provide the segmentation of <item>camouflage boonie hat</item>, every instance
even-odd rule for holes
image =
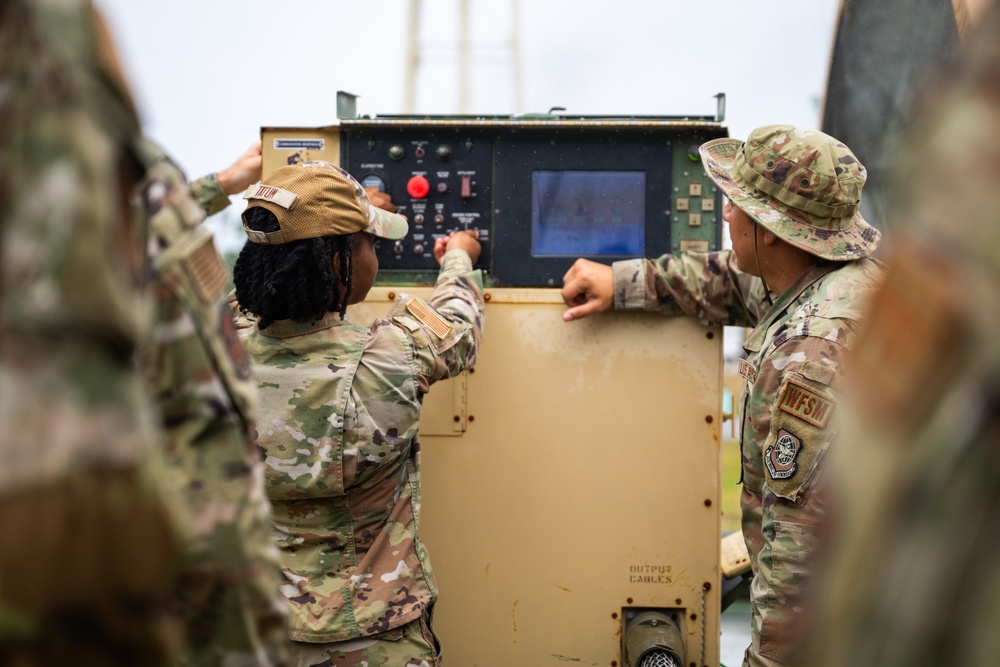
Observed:
[[[246,222],[246,210],[243,215],[243,225],[249,241],[264,245],[281,244],[301,239],[350,234],[363,231],[385,239],[399,239],[406,235],[409,225],[404,217],[378,208],[371,203],[363,187],[349,173],[337,166],[325,161],[308,161],[275,170],[260,182],[249,187],[242,197],[248,201],[247,211],[258,206],[273,212],[278,221],[280,230],[272,232],[263,232],[250,229]]]
[[[745,143],[728,137],[709,141],[699,148],[708,174],[732,202],[756,221],[785,241],[821,258],[843,261],[868,257],[873,254],[880,240],[881,233],[865,221],[860,212],[861,191],[867,177],[866,169],[846,145],[819,131],[783,125],[773,125],[755,129]]]

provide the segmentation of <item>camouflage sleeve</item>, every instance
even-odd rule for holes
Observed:
[[[817,560],[826,550],[824,525],[828,522],[831,503],[823,472],[829,448],[838,430],[839,405],[838,388],[846,349],[840,342],[817,336],[794,337],[777,347],[763,360],[756,382],[761,387],[776,387],[771,404],[764,409],[764,418],[769,418],[766,437],[754,452],[763,461],[743,464],[763,473],[763,483],[760,501],[761,529],[750,546],[759,553],[757,571],[751,587],[754,636],[750,654],[759,652],[760,664],[772,664],[767,658],[785,663],[802,642],[808,619],[803,616],[804,599],[810,593]]]
[[[416,348],[416,360],[421,376],[421,388],[425,391],[432,382],[455,376],[475,363],[483,326],[484,304],[481,271],[473,269],[471,258],[464,250],[452,250],[445,254],[434,291],[426,302],[416,297],[406,296],[400,298],[389,313],[389,318],[410,332]]]
[[[655,260],[637,259],[613,263],[614,291],[614,305],[616,309],[641,309],[669,315],[689,315],[707,323],[742,326],[755,326],[761,313],[757,313],[755,305],[761,301],[758,295],[762,288],[759,280],[737,269],[734,253],[728,250],[709,253],[684,252],[677,255],[666,254]]]
[[[190,184],[190,190],[192,195],[209,216],[216,214],[230,205],[230,200],[228,196],[223,190],[217,179],[217,175],[213,173],[194,180]]]

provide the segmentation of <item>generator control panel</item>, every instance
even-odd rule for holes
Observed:
[[[270,145],[265,127],[265,151],[281,164],[318,157],[306,149],[323,145],[339,154],[340,164],[364,185],[389,193],[397,211],[409,219],[410,233],[400,241],[378,241],[379,283],[432,284],[439,269],[433,255],[434,239],[455,230],[477,230],[483,249],[479,263],[493,286],[555,287],[578,256],[606,263],[639,256],[653,257],[686,249],[708,251],[720,247],[721,195],[704,172],[697,149],[703,142],[728,135],[720,120],[708,117],[569,117],[544,114],[537,116],[493,117],[389,116],[342,118],[337,128],[324,128],[322,132],[335,135],[336,143],[287,132]]]

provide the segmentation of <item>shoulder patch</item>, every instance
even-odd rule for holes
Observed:
[[[824,428],[833,412],[836,402],[829,398],[800,383],[790,379],[787,383],[778,405],[780,409],[808,423],[820,428]]]
[[[200,244],[183,260],[202,298],[208,302],[221,296],[229,278],[225,268],[214,245],[211,235],[205,234]]]
[[[787,479],[793,476],[797,470],[796,459],[802,448],[802,442],[800,438],[789,430],[783,428],[778,430],[776,442],[767,448],[764,454],[765,464],[772,479]]]
[[[430,329],[439,338],[443,339],[451,332],[452,326],[439,314],[424,302],[420,299],[412,298],[406,304],[406,309],[410,313],[418,320]]]

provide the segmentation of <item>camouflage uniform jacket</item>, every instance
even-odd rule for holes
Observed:
[[[137,171],[124,166],[134,163],[129,146],[139,131],[138,119],[125,93],[113,85],[114,78],[103,69],[93,34],[90,3],[80,1],[50,5],[23,0],[4,4],[0,19],[0,145],[0,391],[0,455],[0,490],[28,487],[61,479],[67,471],[104,465],[130,467],[147,457],[149,444],[156,441],[148,398],[142,395],[131,356],[148,323],[141,294],[143,231],[129,218],[121,183]]]
[[[176,573],[177,540],[157,456],[159,440],[153,404],[134,365],[133,352],[150,324],[142,293],[144,234],[129,206],[130,189],[141,172],[131,147],[140,127],[101,24],[90,2],[13,0],[0,3],[0,227],[0,527],[0,663],[26,665],[67,664],[160,664],[176,648],[169,638],[173,626],[162,612]]]
[[[244,665],[269,665],[279,663],[286,647],[285,610],[279,592],[279,559],[270,537],[270,508],[264,489],[262,465],[254,452],[251,436],[255,414],[256,389],[250,378],[249,360],[241,344],[225,297],[229,277],[214,246],[211,234],[201,225],[206,213],[190,191],[180,171],[154,146],[147,144],[141,148],[148,172],[140,188],[139,203],[148,220],[153,278],[151,288],[155,322],[152,339],[143,349],[142,365],[160,407],[166,436],[165,449],[172,489],[178,498],[186,540],[180,604],[188,635],[183,664],[208,666],[239,659]]]
[[[879,280],[883,267],[874,259],[841,263],[821,262],[807,271],[768,307],[760,279],[738,271],[732,251],[665,255],[655,261],[631,260],[614,264],[615,307],[652,310],[667,314],[687,314],[715,324],[755,327],[743,345],[748,357],[739,363],[744,382],[741,437],[743,534],[748,546],[754,578],[751,585],[752,639],[744,664],[782,664],[797,646],[805,624],[800,612],[804,589],[822,545],[821,526],[830,507],[825,493],[821,492],[822,461],[837,429],[838,397],[845,356],[855,338],[864,303]]]
[[[261,418],[258,425],[258,443],[264,450],[268,488],[275,512],[275,538],[281,551],[287,584],[283,587],[292,615],[291,638],[303,642],[329,642],[378,634],[417,619],[436,599],[437,591],[426,550],[417,536],[420,502],[418,430],[422,398],[432,382],[455,375],[472,365],[477,353],[483,314],[481,274],[473,269],[467,252],[455,250],[446,253],[436,287],[428,302],[403,294],[385,317],[365,328],[330,312],[318,322],[276,322],[263,331],[248,328],[245,338],[261,393]]]
[[[996,664],[1000,646],[1000,595],[1000,531],[996,530],[1000,506],[1000,250],[1000,189],[1000,100],[997,85],[1000,68],[1000,3],[991,1],[978,23],[958,66],[946,69],[927,91],[931,104],[924,108],[902,141],[895,176],[898,188],[892,210],[905,225],[893,239],[884,286],[876,294],[858,346],[850,383],[851,417],[845,427],[844,448],[838,448],[834,470],[852,482],[843,495],[844,521],[824,603],[823,625],[812,666],[914,667],[918,666],[985,667]]]

